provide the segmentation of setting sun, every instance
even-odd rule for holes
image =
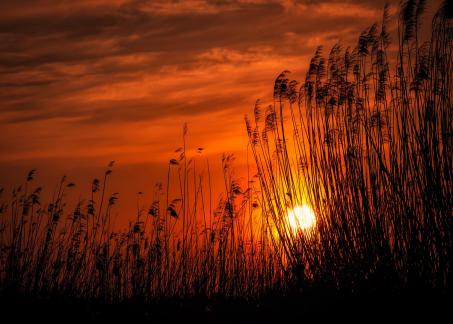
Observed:
[[[288,212],[288,220],[290,225],[292,229],[297,230],[305,230],[313,227],[316,223],[316,218],[314,212],[310,206],[304,204],[300,206],[297,206],[293,209]]]

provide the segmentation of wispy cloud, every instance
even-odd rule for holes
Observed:
[[[243,131],[242,118],[256,98],[269,96],[273,78],[283,69],[293,70],[301,76],[309,56],[318,44],[331,44],[339,40],[348,43],[367,25],[380,18],[384,1],[272,1],[250,0],[224,1],[219,0],[175,1],[112,0],[70,1],[38,1],[18,0],[0,3],[0,125],[9,132],[0,139],[3,160],[58,155],[101,155],[105,152],[123,154],[127,151],[130,160],[139,160],[148,151],[147,158],[162,159],[162,153],[173,148],[178,139],[170,136],[177,134],[183,121],[190,121],[194,127],[212,127],[213,135],[205,145],[219,150],[234,149],[234,144],[224,142],[219,135],[241,136]],[[153,139],[152,146],[144,143],[144,137]],[[205,140],[201,135],[193,140]]]

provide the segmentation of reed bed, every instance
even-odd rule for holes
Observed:
[[[389,59],[388,6],[384,9],[382,25],[374,24],[362,32],[355,48],[343,48],[340,44],[334,45],[325,59],[320,46],[311,60],[304,83],[291,80],[289,71],[282,72],[275,81],[273,103],[264,109],[257,101],[253,121],[246,117],[247,132],[258,170],[262,193],[263,214],[277,230],[278,242],[275,247],[280,259],[291,267],[301,285],[315,283],[348,292],[407,287],[450,290],[452,280],[452,227],[453,223],[452,176],[452,105],[453,47],[451,5],[445,2],[432,20],[432,34],[428,42],[419,43],[419,27],[426,1],[403,1],[398,26],[397,58]],[[314,230],[292,231],[284,217],[290,209],[306,203],[316,211],[317,223]]]
[[[113,230],[112,210],[118,198],[118,193],[107,194],[109,181],[113,171],[113,161],[109,164],[102,178],[93,180],[89,201],[79,201],[71,212],[67,211],[68,191],[76,185],[63,177],[50,202],[45,204],[41,203],[41,187],[31,191],[35,170],[30,171],[24,184],[13,190],[9,203],[2,203],[0,225],[1,237],[0,272],[0,287],[5,291],[35,294],[39,296],[65,296],[85,300],[93,300],[112,303],[135,299],[149,302],[169,298],[261,296],[272,285],[284,285],[277,273],[282,270],[274,263],[273,250],[266,242],[267,224],[254,219],[253,189],[243,190],[234,175],[233,162],[235,156],[225,155],[222,160],[225,189],[215,206],[211,194],[211,178],[209,161],[203,157],[201,147],[195,157],[188,158],[184,146],[176,150],[177,158],[169,160],[166,184],[158,183],[153,187],[153,199],[145,211],[138,208],[136,218],[129,223],[129,230],[119,232]],[[183,132],[185,141],[187,130],[186,125]]]
[[[424,8],[424,1],[403,1],[398,26],[397,56],[389,59],[388,8],[384,8],[383,23],[372,25],[361,34],[354,49],[335,44],[325,59],[319,47],[312,59],[304,83],[290,80],[288,71],[282,72],[275,81],[273,102],[265,108],[257,101],[253,120],[245,117],[249,141],[247,152],[253,155],[255,166],[250,166],[245,185],[234,176],[233,155],[224,155],[222,159],[224,185],[222,199],[213,201],[210,166],[200,147],[197,156],[188,157],[186,150],[187,125],[183,130],[182,147],[175,152],[177,156],[169,161],[167,179],[153,188],[153,199],[145,212],[138,210],[127,231],[117,232],[112,229],[112,211],[119,194],[109,192],[109,180],[112,175],[113,162],[109,164],[102,178],[93,180],[91,192],[69,212],[66,202],[73,184],[63,177],[50,202],[41,202],[42,189],[34,187],[34,169],[29,173],[25,182],[10,194],[0,193],[0,288],[2,292],[23,292],[38,296],[57,295],[114,303],[130,299],[151,302],[172,298],[233,298],[258,299],[277,291],[283,294],[325,288],[342,293],[367,293],[379,288],[386,291],[408,287],[450,292],[452,283],[453,215],[452,106],[453,28],[450,4],[445,0],[433,19],[431,38],[420,45],[418,31]],[[302,204],[310,206],[316,214],[316,225],[308,229],[294,229],[289,224],[287,216],[291,209]]]

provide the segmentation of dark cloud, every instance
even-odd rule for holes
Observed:
[[[65,11],[59,7],[52,10],[51,3],[47,4],[47,10],[37,11],[36,15],[6,15],[0,22],[0,37],[1,67],[6,68],[38,66],[42,64],[61,62],[73,63],[101,59],[107,56],[131,53],[165,52],[199,51],[213,47],[224,47],[242,48],[257,44],[270,43],[278,48],[278,40],[285,31],[300,33],[317,33],[336,28],[340,31],[346,26],[352,26],[362,21],[361,17],[350,17],[346,13],[332,17],[313,14],[320,3],[309,5],[306,11],[299,15],[286,12],[281,2],[271,2],[209,1],[195,14],[189,10],[173,14],[170,10],[177,11],[177,6],[170,6],[167,11],[155,6],[147,7],[145,1],[132,1],[116,6],[101,5],[83,7]],[[28,2],[20,1],[7,5],[16,9],[12,11],[20,12],[19,8]],[[213,6],[218,10],[210,11],[208,8]],[[180,54],[180,61],[188,57]],[[201,15],[203,7],[206,13]]]
[[[172,116],[183,118],[225,111],[241,117],[250,103],[264,94],[275,76],[283,69],[301,69],[319,43],[331,43],[341,40],[348,42],[365,27],[379,18],[384,1],[269,1],[251,0],[223,1],[219,0],[201,1],[92,0],[88,1],[15,0],[0,2],[0,125],[15,125],[10,132],[21,132],[32,141],[42,137],[42,129],[34,126],[64,120],[64,127],[55,127],[51,136],[66,136],[67,132],[82,132],[93,125],[111,124],[115,125],[146,121],[153,122]],[[214,121],[221,130],[222,122]]]

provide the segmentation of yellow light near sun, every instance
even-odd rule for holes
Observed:
[[[309,206],[304,204],[305,205],[297,206],[288,212],[288,220],[289,224],[293,230],[306,230],[312,228],[316,223],[316,217],[313,210]]]

